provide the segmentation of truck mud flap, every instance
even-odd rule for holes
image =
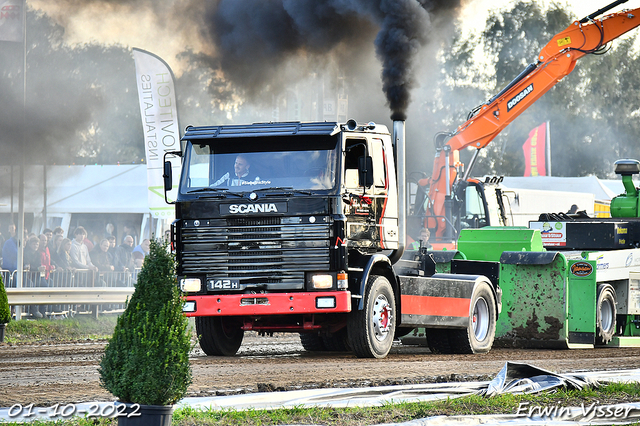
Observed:
[[[474,275],[438,274],[431,277],[400,276],[401,298],[401,326],[421,326],[441,328],[467,328],[470,311],[470,302],[476,282],[480,281],[485,282],[489,280],[485,277]]]
[[[453,260],[451,263],[451,272],[455,274],[473,274],[486,276],[491,282],[493,284],[494,290],[498,288],[500,264],[498,262],[466,260]]]

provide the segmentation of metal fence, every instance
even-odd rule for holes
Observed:
[[[5,270],[0,270],[14,317],[19,311],[22,316],[39,318],[44,317],[56,318],[70,316],[80,313],[91,313],[96,316],[100,313],[123,311],[126,299],[133,293],[137,280],[139,269],[128,272],[95,272],[87,270],[65,271],[52,271],[47,278],[45,272],[33,271],[27,271],[23,272],[22,288],[17,288],[17,271],[12,272]]]

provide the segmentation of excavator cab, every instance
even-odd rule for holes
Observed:
[[[456,196],[460,202],[454,204],[458,209],[454,209],[453,215],[456,232],[456,238],[461,229],[475,229],[484,227],[490,225],[490,217],[483,184],[479,181],[475,179],[470,179],[465,182],[462,182],[456,190]]]
[[[495,224],[491,217],[491,211],[485,190],[485,186],[482,181],[475,179],[457,182],[452,192],[450,220],[445,216],[434,215],[429,207],[428,188],[418,185],[414,185],[415,191],[411,194],[411,198],[414,202],[407,222],[409,235],[416,239],[423,227],[428,228],[431,236],[430,243],[437,249],[449,245],[457,240],[459,234],[462,229],[475,229]],[[452,230],[451,234],[444,237],[438,237],[438,230],[448,224],[447,228]]]

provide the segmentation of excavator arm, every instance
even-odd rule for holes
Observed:
[[[574,70],[577,61],[585,55],[602,51],[606,44],[640,25],[640,8],[622,11],[605,16],[600,19],[595,18],[627,0],[619,0],[574,23],[556,35],[552,39],[540,52],[535,62],[529,65],[508,85],[495,96],[475,110],[470,118],[453,132],[448,140],[437,144],[432,176],[419,182],[422,187],[428,185],[427,226],[436,229],[436,237],[440,239],[452,237],[451,208],[452,187],[459,178],[456,167],[459,163],[459,150],[469,147],[473,147],[479,150],[487,146],[500,132],[557,83]],[[464,179],[468,176],[478,151],[466,171]]]

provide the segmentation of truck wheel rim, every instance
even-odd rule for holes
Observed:
[[[608,331],[611,329],[613,322],[612,318],[613,312],[612,306],[610,300],[605,299],[601,305],[600,310],[601,326],[603,331]]]
[[[378,295],[375,300],[373,310],[373,319],[374,333],[375,337],[378,341],[382,341],[386,339],[388,335],[392,321],[392,310],[387,298],[383,295]]]
[[[489,329],[489,309],[486,300],[483,298],[478,298],[474,304],[472,320],[473,330],[475,338],[479,341],[483,341],[487,337]]]

